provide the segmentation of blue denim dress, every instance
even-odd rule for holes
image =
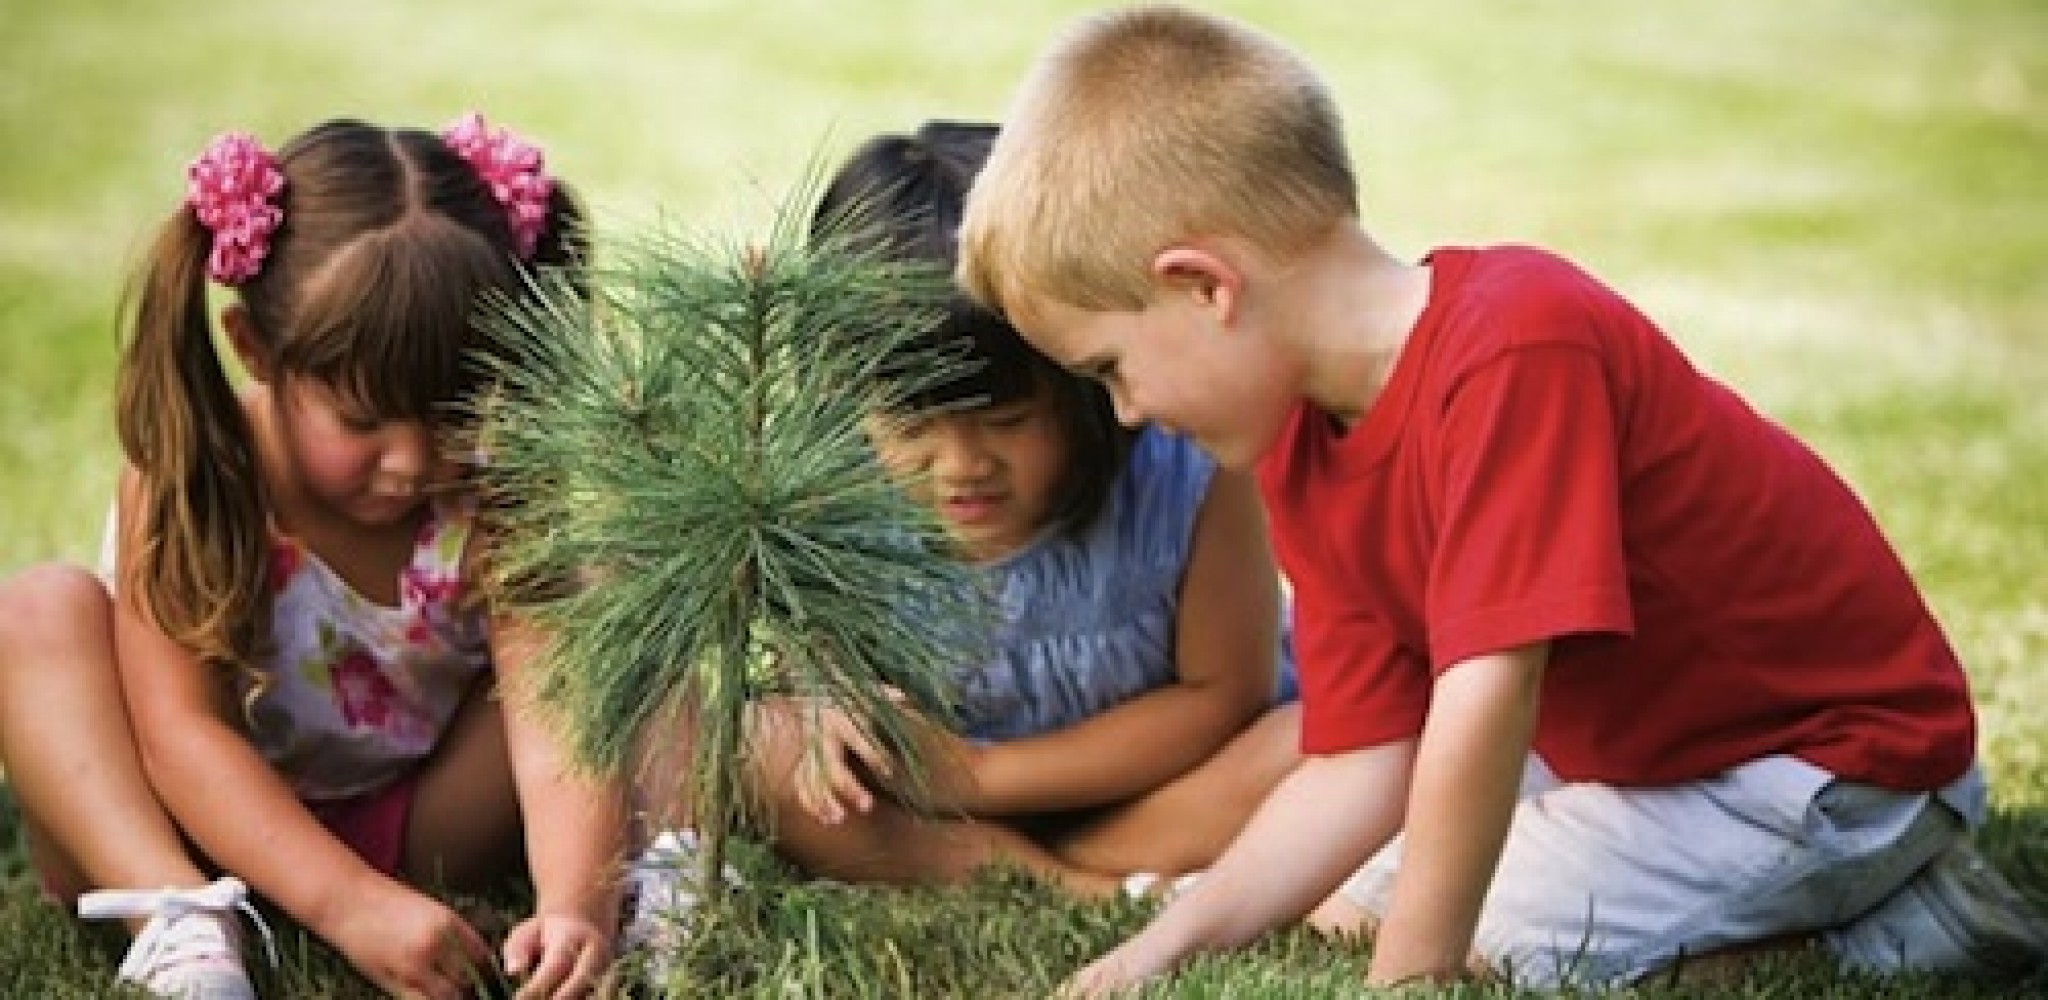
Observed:
[[[983,567],[1000,607],[992,657],[958,672],[959,720],[963,735],[983,743],[1015,739],[1063,728],[1175,679],[1174,632],[1180,584],[1191,550],[1195,523],[1216,468],[1212,460],[1189,440],[1150,427],[1139,435],[1100,515],[1082,534],[1051,529],[1023,550]],[[1291,691],[1292,665],[1284,628],[1281,649],[1281,697]]]

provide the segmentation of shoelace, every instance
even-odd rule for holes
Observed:
[[[231,875],[202,888],[143,890],[101,890],[82,894],[76,903],[80,917],[90,919],[144,917],[153,918],[133,943],[119,973],[124,976],[150,966],[165,946],[169,928],[182,916],[196,913],[229,914],[239,910],[259,929],[267,955],[273,967],[280,963],[271,928],[249,900],[247,885]]]

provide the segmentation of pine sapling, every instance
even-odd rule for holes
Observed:
[[[716,899],[726,836],[765,817],[747,779],[749,702],[773,693],[804,696],[851,713],[900,762],[912,797],[922,781],[914,716],[947,718],[949,677],[985,616],[972,572],[949,553],[937,521],[882,472],[862,428],[866,415],[897,409],[922,386],[958,375],[960,362],[943,349],[917,346],[947,292],[947,275],[804,240],[798,212],[783,210],[761,243],[662,233],[628,244],[581,289],[557,276],[537,276],[535,305],[491,309],[490,327],[510,348],[493,392],[477,407],[481,479],[493,505],[491,582],[501,605],[532,620],[542,638],[528,694],[559,724],[580,763],[605,772],[636,765],[645,741],[685,741],[683,772],[671,776],[704,839],[700,884]]]

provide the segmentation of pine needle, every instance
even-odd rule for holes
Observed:
[[[532,669],[532,696],[556,718],[580,763],[608,772],[631,765],[643,740],[694,735],[684,773],[672,776],[711,849],[706,870],[714,873],[724,834],[764,818],[748,797],[747,702],[770,693],[813,695],[854,714],[902,764],[913,796],[923,777],[908,718],[889,692],[930,718],[949,719],[952,670],[971,660],[988,612],[972,571],[950,553],[939,524],[881,470],[861,426],[866,415],[901,408],[919,389],[960,374],[958,355],[917,346],[948,292],[947,275],[805,242],[798,213],[785,208],[762,243],[661,233],[632,242],[581,291],[557,275],[534,278],[534,304],[496,303],[488,323],[511,350],[498,366],[499,388],[477,409],[484,489],[494,500],[491,581],[501,603],[538,623],[548,638]]]

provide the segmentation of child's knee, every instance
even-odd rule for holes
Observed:
[[[64,636],[105,622],[110,597],[102,581],[84,568],[64,563],[46,563],[27,568],[0,586],[0,653],[11,652],[44,638]]]

